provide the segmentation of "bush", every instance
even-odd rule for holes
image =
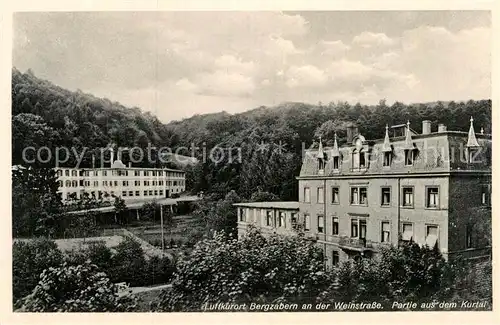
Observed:
[[[19,311],[32,312],[113,312],[134,311],[136,304],[134,297],[126,295],[119,298],[119,292],[120,288],[116,285],[110,282],[105,273],[99,272],[97,266],[86,262],[84,265],[72,266],[65,264],[60,267],[47,269],[42,272],[40,282],[33,290],[31,294],[22,299],[22,305]]]
[[[162,292],[153,309],[159,311],[201,311],[203,303],[248,303],[253,302],[257,303],[276,302],[313,303],[320,292],[326,290],[330,281],[330,274],[324,271],[324,260],[322,250],[311,242],[299,237],[284,237],[275,235],[269,238],[263,237],[258,230],[251,228],[249,234],[240,240],[225,236],[220,233],[215,234],[213,238],[200,241],[189,255],[181,256],[172,283],[172,288]]]
[[[55,267],[60,265],[63,261],[63,257],[54,241],[43,239],[37,239],[26,242],[16,241],[13,245],[13,298],[14,302],[30,293],[35,287],[40,279],[40,275],[42,271],[50,267]]]
[[[168,257],[164,257],[152,256],[147,263],[147,268],[145,280],[148,281],[144,284],[147,285],[164,284],[170,281],[175,270],[175,267],[172,262]]]
[[[138,241],[130,237],[125,237],[125,240],[120,243],[116,248],[116,253],[112,259],[112,266],[110,275],[113,282],[125,282],[131,286],[139,286],[144,284],[145,280],[146,262],[143,249]]]

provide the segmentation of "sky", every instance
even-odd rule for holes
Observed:
[[[269,106],[291,101],[312,103],[346,101],[350,103],[375,104],[385,98],[389,104],[395,101],[411,103],[445,100],[491,99],[491,14],[486,11],[352,11],[254,12],[88,12],[16,13],[14,17],[13,65],[21,71],[31,70],[39,77],[71,90],[80,90],[153,113],[165,122],[181,119],[197,114],[220,112],[238,113],[264,105]]]

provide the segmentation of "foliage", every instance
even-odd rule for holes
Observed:
[[[250,198],[250,202],[261,202],[278,201],[281,199],[276,195],[272,193],[261,191],[260,190],[258,191],[253,193]]]
[[[37,239],[26,241],[15,241],[13,245],[13,296],[14,302],[28,294],[35,287],[39,280],[41,272],[50,267],[58,266],[62,262],[63,257],[57,246],[53,241],[45,239]]]
[[[235,207],[232,205],[235,203],[240,202],[240,198],[235,191],[231,191],[223,199],[215,200],[216,196],[207,196],[197,203],[197,205],[193,213],[196,218],[203,220],[206,226],[206,229],[217,231],[223,231],[228,234],[234,232],[236,228],[236,221],[237,215]]]
[[[147,275],[145,279],[146,282],[142,285],[147,285],[164,284],[169,282],[175,270],[175,267],[172,262],[168,257],[164,257],[152,256],[147,262]]]
[[[22,167],[18,167],[12,170],[12,211],[13,215],[12,220],[13,235],[16,237],[26,236],[30,237],[35,236],[41,236],[54,237],[59,230],[59,225],[60,221],[63,217],[62,205],[60,196],[57,192],[58,188],[57,177],[53,169],[44,167],[32,167],[34,166]]]
[[[144,252],[139,242],[132,238],[127,236],[116,248],[116,253],[113,257],[112,262],[112,269],[110,273],[110,276],[113,282],[125,282],[131,286],[138,286],[142,284],[144,280],[146,260],[144,254]]]
[[[84,265],[70,266],[65,264],[57,268],[52,267],[42,271],[40,283],[33,289],[32,293],[22,299],[22,306],[19,311],[34,312],[114,312],[133,311],[136,305],[135,299],[130,295],[119,296],[120,287],[110,282],[105,273],[99,271],[96,265],[85,263]]]
[[[362,302],[375,301],[391,303],[395,301],[402,302],[410,301],[415,302],[431,301],[435,299],[448,299],[452,297],[454,290],[455,280],[460,273],[458,266],[446,262],[437,248],[422,247],[415,243],[403,243],[401,247],[390,246],[382,248],[380,256],[372,259],[362,259],[358,261],[344,261],[336,270],[337,282],[333,284],[323,299],[330,301],[349,301]]]
[[[172,284],[172,289],[163,291],[154,309],[160,311],[200,311],[204,303],[217,303],[222,302],[239,303],[292,302],[297,303],[312,302],[327,285],[330,281],[329,273],[324,271],[324,262],[322,250],[309,241],[297,236],[284,237],[276,235],[266,238],[255,228],[251,227],[246,235],[239,240],[217,232],[212,238],[199,241],[190,255],[181,256]]]

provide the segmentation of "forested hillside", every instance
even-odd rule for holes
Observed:
[[[235,190],[243,199],[260,189],[279,195],[282,200],[297,199],[296,178],[300,169],[302,147],[309,148],[320,134],[326,143],[331,142],[333,131],[337,132],[340,142],[344,141],[346,122],[354,122],[367,139],[383,138],[386,124],[400,124],[410,120],[412,129],[421,132],[421,120],[428,119],[433,123],[433,130],[439,122],[446,124],[449,130],[468,130],[470,115],[474,116],[477,131],[483,126],[485,133],[491,133],[491,100],[485,100],[407,105],[397,102],[389,106],[383,100],[376,106],[357,105],[352,106],[345,102],[313,105],[300,103],[285,103],[273,108],[262,107],[239,114],[231,115],[224,112],[215,114],[197,115],[187,119],[164,124],[149,113],[143,113],[137,108],[127,108],[118,103],[79,92],[72,92],[61,88],[47,81],[39,79],[29,72],[23,74],[13,68],[12,91],[13,163],[21,163],[22,148],[29,146],[55,146],[101,148],[111,143],[121,146],[146,148],[149,142],[152,146],[176,148],[198,146],[195,156],[202,162],[188,170],[187,186],[194,191],[214,192],[221,198],[231,190]],[[218,156],[222,151],[213,152],[212,158],[222,158],[217,163],[210,159],[210,151],[215,145],[225,149],[223,157]],[[83,165],[90,166],[92,153],[88,152]],[[177,152],[181,154],[192,154],[190,149]],[[207,154],[203,156],[205,146]]]

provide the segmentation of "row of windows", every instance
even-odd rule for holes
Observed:
[[[351,168],[354,170],[360,170],[368,168],[369,156],[369,152],[358,151],[354,150],[352,154],[352,163]],[[416,150],[407,149],[405,152],[405,157],[404,161],[406,166],[412,166],[414,162],[416,155]],[[384,152],[383,161],[383,166],[388,167],[391,165],[393,152]],[[337,172],[340,168],[340,157],[336,156],[333,159],[333,170]],[[324,170],[326,164],[323,158],[318,160],[320,172]]]
[[[359,239],[366,240],[367,228],[367,222],[366,218],[351,218],[350,237]],[[438,226],[434,225],[426,225],[426,243],[431,247],[433,247],[437,240],[438,236]],[[391,242],[391,236],[390,221],[382,221],[380,225],[380,242],[385,243]],[[403,223],[401,224],[402,236],[402,241],[410,241],[413,237],[413,223]],[[332,219],[331,235],[335,236],[339,236],[339,218],[334,216]],[[321,234],[325,233],[324,215],[317,215],[317,232]],[[310,231],[310,215],[306,214],[304,220],[304,228],[306,231]]]
[[[92,183],[94,187],[98,187],[100,182],[98,181],[88,181],[80,180],[79,182],[75,180],[71,181],[68,180],[64,182],[59,180],[59,186],[62,187],[67,186],[65,187],[91,186]],[[128,186],[132,183],[128,181],[113,181],[102,181],[102,186],[106,186],[115,187],[119,186],[119,182],[121,182],[122,186]],[[144,186],[164,186],[164,181],[142,181]],[[165,181],[166,186],[184,186],[185,183],[183,179],[178,181]],[[141,186],[141,181],[134,181],[134,186]]]
[[[361,205],[368,206],[368,187],[364,186],[350,186],[350,194],[349,201],[351,205]],[[428,208],[439,208],[439,186],[426,186],[426,199],[425,206]],[[414,207],[414,186],[402,186],[402,207]],[[387,186],[380,188],[380,206],[391,206],[391,187]],[[330,204],[340,204],[340,187],[332,187]],[[317,187],[317,203],[323,204],[325,201],[324,187]],[[304,203],[311,203],[310,194],[310,187],[304,187]],[[482,200],[486,201],[486,192],[483,192],[482,196],[483,196]]]
[[[109,170],[111,171],[103,170],[102,171],[96,170],[64,170],[64,176],[108,176],[108,174],[114,176],[160,176],[179,177],[183,177],[184,173],[179,172],[157,171],[144,171],[136,170],[132,171],[120,170]],[[58,176],[63,176],[63,170],[58,170],[57,173]]]

